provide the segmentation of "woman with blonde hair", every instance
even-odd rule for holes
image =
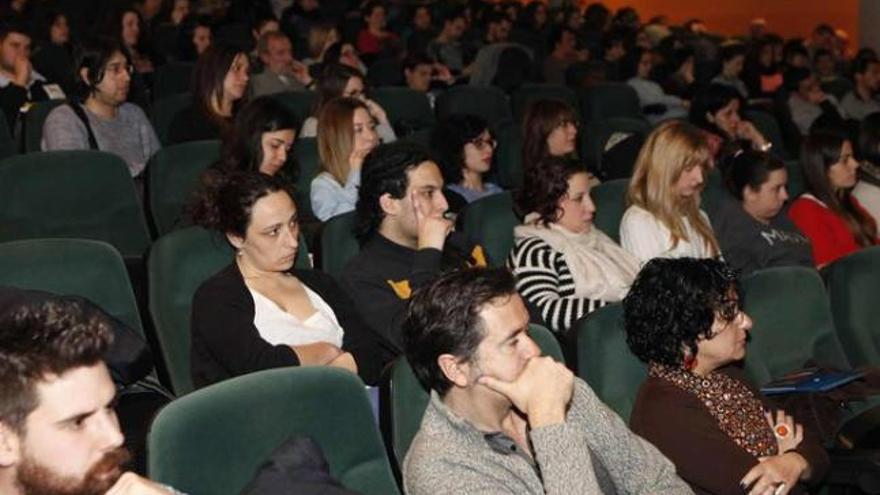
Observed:
[[[627,194],[628,207],[621,222],[620,235],[622,246],[644,263],[655,257],[672,258],[686,257],[703,258],[712,258],[720,255],[720,249],[706,214],[700,208],[700,196],[705,175],[712,165],[712,157],[703,133],[692,125],[678,121],[663,123],[649,135],[637,158],[635,169]]]
[[[365,157],[379,142],[374,121],[365,103],[358,99],[344,97],[329,101],[322,109],[318,121],[318,150],[321,163],[321,171],[311,183],[310,197],[313,211],[322,222],[334,216],[354,210],[357,200],[361,166]]]

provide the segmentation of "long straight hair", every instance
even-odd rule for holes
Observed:
[[[696,243],[697,239],[688,239],[682,217],[686,218],[696,231],[714,256],[720,253],[719,245],[710,226],[700,211],[700,195],[696,194],[687,198],[680,197],[675,191],[675,185],[683,172],[697,166],[702,168],[704,175],[709,171],[712,158],[702,131],[687,122],[671,121],[658,126],[647,138],[637,158],[635,169],[627,194],[627,204],[641,207],[655,216],[671,233],[672,249],[682,240]]]
[[[873,245],[877,236],[877,227],[873,220],[863,211],[856,207],[851,195],[852,188],[834,189],[828,177],[828,170],[835,164],[840,161],[843,143],[849,141],[841,134],[825,131],[810,134],[804,141],[800,161],[807,191],[828,206],[832,211],[843,219],[859,246],[865,247]]]
[[[354,147],[354,129],[353,120],[355,111],[359,108],[369,112],[365,104],[359,100],[354,98],[343,97],[331,100],[325,104],[320,113],[318,121],[317,133],[319,157],[321,161],[321,171],[329,173],[338,183],[344,185],[350,170],[349,160]]]

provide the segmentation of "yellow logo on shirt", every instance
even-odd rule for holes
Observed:
[[[484,267],[488,266],[485,255],[484,251],[480,245],[476,245],[472,251],[471,256],[474,262],[471,266]]]
[[[387,280],[387,282],[391,287],[399,299],[408,300],[411,296],[412,291],[408,280],[397,281]]]

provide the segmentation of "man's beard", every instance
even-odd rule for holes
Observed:
[[[25,456],[17,471],[17,481],[19,488],[24,495],[102,495],[112,487],[123,473],[122,466],[130,460],[130,454],[123,446],[107,453],[89,469],[83,478],[77,479],[60,475],[47,466]]]

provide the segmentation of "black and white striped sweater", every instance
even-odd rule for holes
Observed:
[[[569,268],[562,253],[554,250],[544,241],[537,237],[526,237],[516,241],[507,262],[516,279],[517,290],[522,297],[538,308],[546,324],[555,332],[567,332],[576,320],[606,304],[606,301],[575,297],[575,283]]]

